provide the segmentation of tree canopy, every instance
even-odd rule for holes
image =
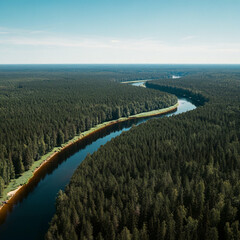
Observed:
[[[148,90],[114,82],[112,78],[113,74],[101,72],[97,69],[76,71],[73,69],[52,68],[40,69],[33,67],[29,69],[19,68],[17,66],[9,69],[0,68],[0,196],[1,196],[5,185],[31,167],[32,163],[51,150],[84,131],[102,122],[128,116],[142,112],[149,111],[170,106],[175,104],[177,100],[176,96],[156,91]]]
[[[168,90],[173,93],[188,96],[199,102],[200,106],[195,110],[168,118],[155,119],[135,127],[109,142],[93,154],[88,156],[78,168],[64,192],[60,191],[56,204],[56,213],[53,218],[46,236],[46,240],[55,239],[166,239],[240,239],[240,139],[240,73],[219,72],[192,73],[181,79],[162,79],[148,83],[148,87]]]

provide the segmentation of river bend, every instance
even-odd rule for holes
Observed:
[[[115,124],[99,131],[95,134],[88,137],[82,141],[73,145],[57,157],[56,161],[51,162],[44,167],[24,192],[19,195],[17,203],[10,205],[8,210],[2,218],[2,223],[0,226],[0,240],[7,240],[15,239],[22,240],[31,240],[44,239],[44,236],[48,228],[48,224],[55,212],[55,199],[60,189],[64,189],[69,182],[71,177],[78,166],[85,158],[87,154],[91,154],[95,151],[102,145],[119,135],[124,131],[128,131],[133,125],[138,125],[152,118],[157,118],[165,116],[169,116],[178,114],[195,109],[195,105],[185,98],[179,98],[179,105],[177,110],[173,113],[168,113],[163,115],[133,120]]]

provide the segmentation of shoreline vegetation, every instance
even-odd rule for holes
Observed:
[[[0,85],[4,87],[0,91],[0,134],[0,197],[4,195],[4,190],[12,179],[18,179],[23,172],[27,171],[44,155],[56,147],[61,145],[83,132],[100,123],[139,113],[162,108],[173,105],[178,101],[176,96],[154,90],[138,88],[119,83],[119,79],[126,79],[125,72],[121,78],[117,72],[106,73],[94,68],[80,71],[54,68],[50,71],[47,69],[38,71],[30,66],[30,70],[24,69],[20,71],[17,67],[5,72],[0,70]],[[129,73],[128,77],[137,77],[131,73]]]
[[[161,91],[172,92],[178,96],[185,96],[198,104],[199,108],[171,118],[153,119],[112,140],[92,154],[87,157],[74,173],[64,191],[60,191],[56,203],[56,211],[52,219],[45,238],[50,240],[55,239],[162,239],[204,239],[209,240],[240,239],[239,221],[240,217],[240,111],[240,73],[219,71],[207,72],[200,70],[199,73],[191,74],[181,79],[161,79],[146,83],[147,87],[151,87]]]
[[[53,150],[41,157],[41,159],[35,162],[28,171],[24,172],[19,178],[12,180],[9,184],[4,190],[3,197],[0,198],[0,215],[6,204],[11,200],[19,193],[23,186],[27,185],[29,181],[33,179],[38,171],[47,163],[51,161],[55,156],[73,144],[80,141],[86,137],[90,135],[111,125],[129,120],[138,118],[142,118],[155,116],[165,114],[173,111],[177,109],[179,102],[176,103],[176,104],[167,108],[160,109],[147,112],[143,112],[138,114],[127,117],[123,117],[118,119],[105,122],[101,123],[90,129],[74,137],[74,138],[63,144],[59,147],[55,147]]]

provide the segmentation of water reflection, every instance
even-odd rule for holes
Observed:
[[[138,125],[153,117],[149,117],[141,119],[134,119],[109,126],[90,135],[72,145],[55,156],[51,161],[47,163],[37,172],[36,177],[23,187],[19,193],[5,205],[3,213],[0,217],[0,221],[2,224],[0,227],[0,240],[17,239],[37,239],[43,239],[48,227],[48,223],[51,219],[55,211],[54,203],[59,190],[64,188],[69,182],[72,175],[81,162],[84,160],[87,155],[92,153],[111,139],[119,135],[124,131],[128,131],[133,125]],[[193,104],[185,99],[180,99],[178,109],[174,112],[166,114],[168,116],[181,113],[196,108]],[[159,117],[163,117],[161,116],[155,116],[154,118]]]

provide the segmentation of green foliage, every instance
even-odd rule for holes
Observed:
[[[4,189],[4,181],[2,177],[0,175],[0,195],[1,197]]]
[[[96,125],[103,122],[134,114],[167,107],[176,103],[177,99],[172,95],[144,89],[117,83],[111,81],[113,74],[97,72],[92,73],[86,70],[76,72],[72,70],[55,69],[54,72],[48,69],[40,71],[33,68],[29,70],[17,70],[17,67],[9,69],[6,65],[6,71],[1,66],[0,73],[0,174],[6,186],[12,178],[18,177],[25,171],[29,170],[33,163],[46,153],[51,151],[54,147],[58,146],[75,137],[75,135],[87,130]],[[0,195],[3,193],[0,188]]]
[[[163,79],[150,84],[162,86],[167,83],[179,93],[178,89],[185,88],[184,94],[188,93],[202,104],[202,100],[209,102],[193,111],[169,118],[155,119],[134,128],[109,142],[93,154],[88,156],[75,172],[70,183],[65,190],[67,204],[56,204],[56,213],[50,225],[46,239],[51,239],[55,236],[66,239],[65,232],[71,231],[73,226],[78,239],[86,239],[86,230],[91,226],[90,236],[96,239],[200,239],[239,239],[240,193],[240,88],[239,75],[216,72],[212,73],[193,75],[180,79],[168,81]]]

